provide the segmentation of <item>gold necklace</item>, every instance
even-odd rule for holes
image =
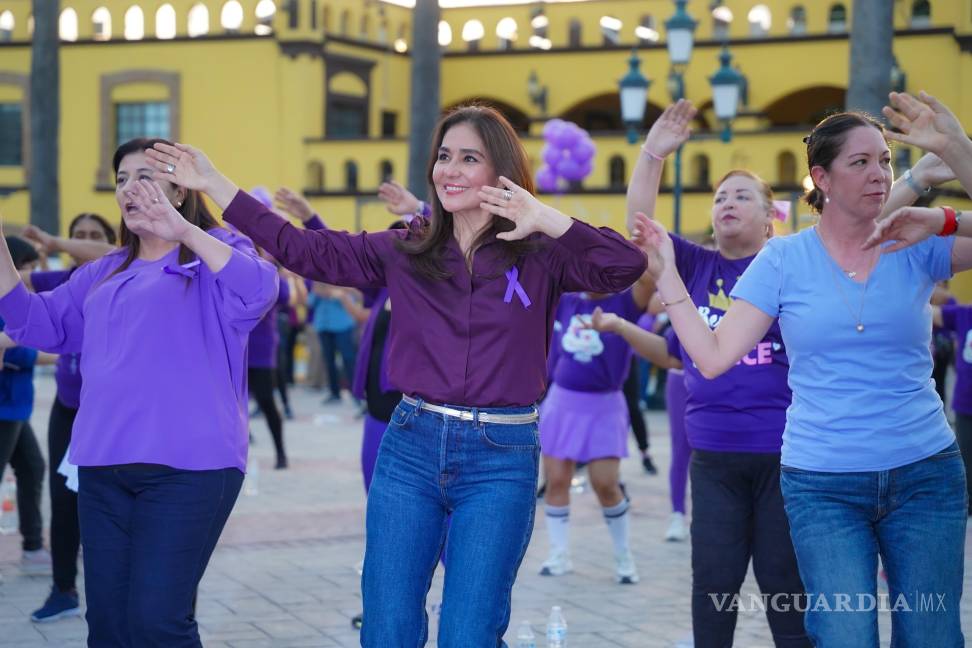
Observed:
[[[830,261],[829,267],[833,283],[853,320],[854,312],[840,284],[834,267],[838,265],[836,261],[828,251],[818,230],[817,229],[816,233],[826,254]],[[862,319],[863,310],[867,291],[876,261],[872,259],[862,293],[860,306],[857,315],[855,328],[858,333],[863,333],[865,329]],[[844,272],[851,280],[858,272],[850,272],[844,271],[841,267],[841,272]],[[879,258],[879,254],[875,258]]]

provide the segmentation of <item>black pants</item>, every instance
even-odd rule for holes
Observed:
[[[288,376],[292,376],[293,371],[291,365],[293,361],[293,348],[287,346],[291,335],[291,329],[289,321],[289,315],[285,312],[279,312],[277,321],[280,342],[277,347],[276,387],[279,392],[285,408],[289,410],[290,406],[288,392],[288,381],[293,382]]]
[[[59,399],[55,399],[50,415],[48,433],[49,458],[51,469],[49,473],[49,485],[51,504],[50,543],[54,585],[62,592],[76,589],[77,565],[80,543],[80,533],[77,506],[77,493],[67,488],[65,477],[56,471],[69,448],[74,420],[78,411],[65,405]]]
[[[248,372],[249,394],[254,398],[265,417],[274,442],[278,462],[286,457],[283,440],[283,426],[281,417],[274,400],[274,385],[276,374],[276,370],[272,368],[259,368],[249,367]]]
[[[967,477],[966,481],[968,497],[968,510],[970,515],[972,515],[972,416],[956,412],[956,436],[961,452]]]
[[[291,385],[295,384],[294,370],[295,368],[295,349],[298,338],[304,327],[301,323],[297,326],[289,327],[286,337],[281,336],[281,342],[280,346],[287,361],[281,364],[285,374],[287,384]]]
[[[784,599],[792,602],[804,591],[791,541],[780,488],[780,454],[771,454],[710,452],[694,450],[690,466],[693,515],[691,527],[692,557],[692,611],[695,648],[726,648],[732,646],[738,612],[726,605],[721,611],[716,603],[738,593],[746,576],[750,559],[761,592],[769,598],[778,593],[790,595]],[[809,648],[811,644],[805,633],[802,610],[775,611],[767,604],[767,619],[777,648]],[[748,596],[742,602],[748,604]]]
[[[633,357],[631,366],[628,376],[623,386],[623,391],[626,401],[633,434],[636,439],[639,450],[643,452],[647,451],[649,444],[648,430],[639,404],[640,374],[640,365],[637,357]]]
[[[43,548],[42,535],[41,499],[45,464],[38,443],[29,422],[0,420],[0,481],[2,481],[6,464],[10,464],[16,476],[17,492],[17,504],[19,516],[19,529],[22,536],[22,548],[26,551],[33,551]]]

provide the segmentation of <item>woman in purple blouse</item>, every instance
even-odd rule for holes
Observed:
[[[356,234],[299,228],[267,209],[218,173],[201,152],[186,146],[160,146],[150,154],[160,170],[169,164],[196,174],[180,176],[188,185],[203,190],[225,209],[224,217],[291,270],[316,281],[351,287],[387,286],[395,315],[388,338],[388,378],[405,393],[382,440],[368,500],[367,541],[363,580],[364,623],[361,644],[371,647],[424,645],[427,634],[425,600],[446,532],[445,518],[452,513],[439,632],[439,644],[454,646],[500,645],[509,621],[511,588],[532,532],[539,451],[535,403],[545,389],[546,357],[557,302],[564,291],[618,292],[633,284],[645,270],[644,254],[612,230],[593,228],[539,202],[534,196],[528,158],[511,126],[497,111],[484,107],[464,107],[448,113],[437,126],[428,173],[431,219],[415,219],[408,229]]]
[[[247,452],[246,349],[248,334],[277,298],[277,271],[257,256],[250,241],[218,226],[199,194],[179,180],[183,172],[171,166],[161,173],[144,152],[163,140],[136,139],[121,146],[114,155],[117,202],[122,213],[121,249],[77,269],[66,283],[48,293],[28,294],[4,246],[0,253],[0,313],[13,340],[55,353],[82,353],[81,372],[84,378],[69,456],[79,468],[78,508],[83,550],[89,641],[91,646],[202,646],[191,610],[193,596],[242,484]]]

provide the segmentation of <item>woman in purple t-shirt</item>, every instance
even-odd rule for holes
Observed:
[[[787,384],[788,363],[778,325],[774,324],[766,336],[738,365],[717,380],[706,380],[682,350],[686,395],[685,430],[692,452],[690,463],[692,506],[692,610],[694,641],[699,648],[732,645],[737,613],[733,606],[718,606],[719,596],[739,594],[751,560],[762,594],[772,597],[775,593],[795,594],[803,591],[787,523],[779,484],[780,451],[786,411],[792,397]],[[711,216],[716,246],[714,251],[673,235],[678,267],[702,317],[715,329],[729,306],[729,293],[740,276],[773,233],[774,208],[769,184],[746,170],[731,170],[716,185]],[[664,158],[687,141],[695,109],[684,100],[667,109],[650,129],[629,185],[627,206],[630,219],[637,212],[653,214]],[[767,609],[769,625],[777,646],[809,646],[800,610]],[[628,335],[641,338],[653,334],[631,330]]]
[[[79,599],[76,587],[78,555],[81,541],[78,520],[77,493],[67,487],[67,479],[57,471],[70,445],[72,427],[78,411],[81,390],[80,353],[66,353],[59,356],[56,368],[56,396],[50,413],[48,430],[49,488],[51,507],[50,540],[53,577],[53,587],[43,606],[33,612],[30,618],[36,622],[46,622],[80,614]],[[27,285],[37,292],[49,291],[66,282],[78,266],[101,257],[115,249],[116,235],[114,228],[100,215],[92,213],[81,213],[69,223],[67,239],[58,238],[34,227],[28,228],[24,234],[43,248],[48,255],[62,251],[72,256],[76,267],[60,271],[36,271],[24,277]]]

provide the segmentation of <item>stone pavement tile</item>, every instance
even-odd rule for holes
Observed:
[[[296,619],[291,618],[286,620],[272,621],[262,621],[254,622],[254,625],[272,638],[287,642],[300,639],[315,638],[321,637],[320,631]]]

